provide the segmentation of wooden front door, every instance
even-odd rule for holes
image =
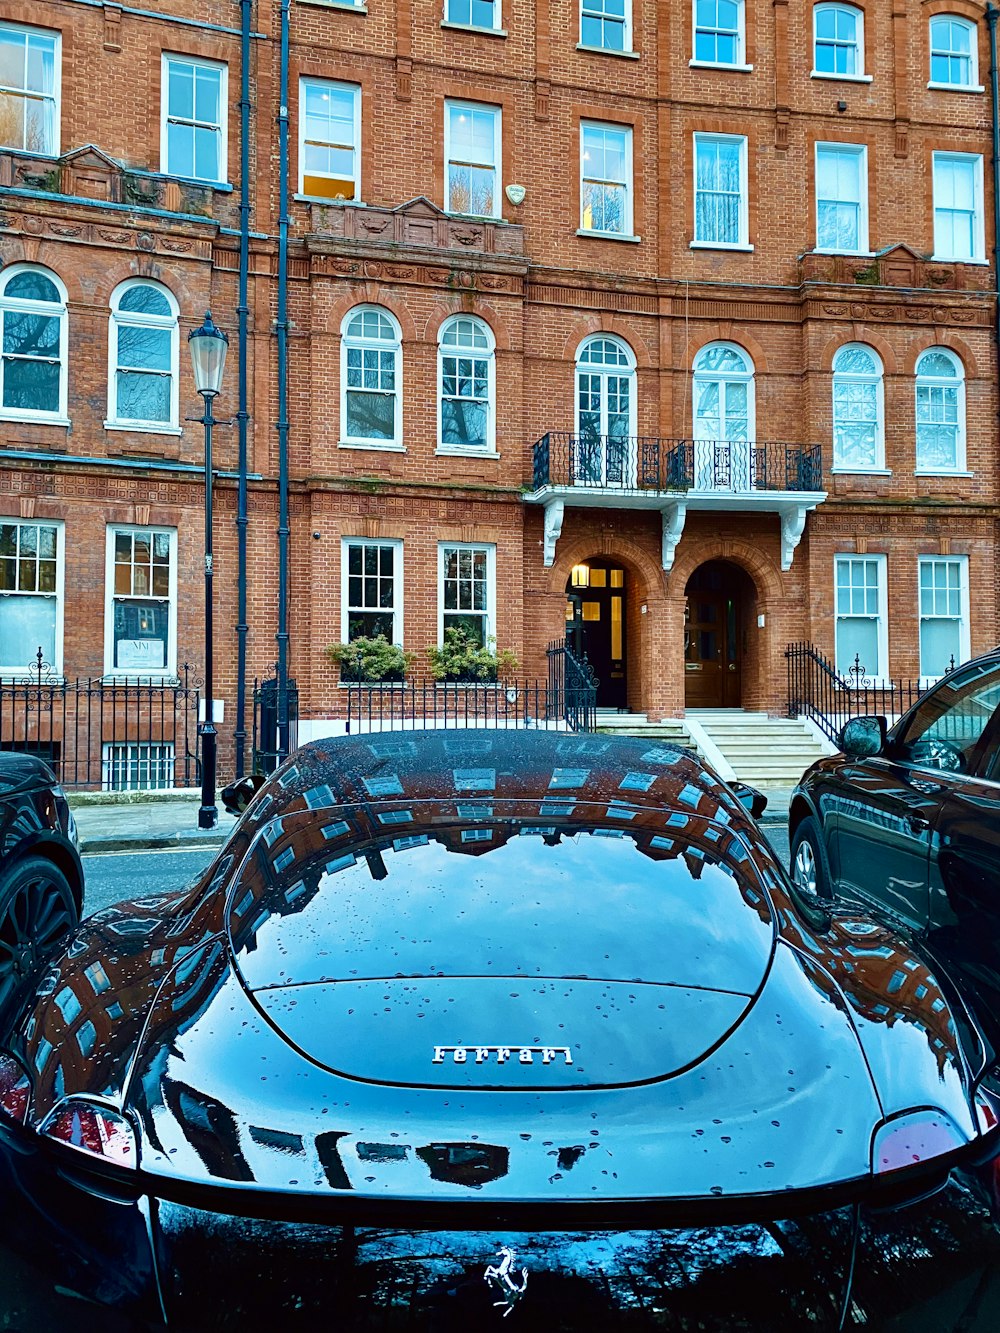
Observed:
[[[714,562],[696,571],[688,585],[685,632],[685,703],[687,707],[739,707],[741,700],[741,640],[738,589],[726,576],[725,568]]]

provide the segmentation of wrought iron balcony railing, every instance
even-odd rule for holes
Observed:
[[[822,489],[822,465],[820,445],[778,442],[705,440],[599,436],[549,431],[533,445],[533,488],[536,492],[545,487],[569,487],[603,491],[751,493],[755,492],[815,492]]]

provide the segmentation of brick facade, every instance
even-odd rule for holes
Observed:
[[[883,674],[919,674],[918,556],[968,556],[970,650],[989,648],[999,635],[996,281],[989,265],[934,259],[933,152],[981,155],[984,254],[993,255],[990,93],[929,89],[928,19],[939,13],[965,16],[977,25],[979,84],[988,84],[989,52],[982,6],[963,0],[871,0],[853,7],[864,19],[864,80],[813,77],[813,6],[793,0],[746,1],[743,69],[693,64],[693,5],[632,0],[631,56],[580,49],[579,5],[568,0],[503,0],[498,33],[442,24],[442,0],[368,0],[366,9],[331,0],[291,0],[289,193],[299,186],[299,77],[333,80],[360,87],[360,197],[365,209],[292,198],[289,237],[290,672],[300,684],[304,720],[338,714],[337,674],[321,650],[343,637],[341,539],[403,542],[404,646],[420,653],[439,638],[439,542],[495,546],[496,587],[491,630],[531,677],[545,673],[544,645],[564,634],[567,583],[573,566],[605,559],[623,568],[627,705],[660,716],[685,710],[685,585],[707,561],[739,568],[737,622],[743,706],[782,709],[785,644],[805,638],[835,654],[834,556],[885,555],[888,655]],[[184,342],[208,306],[232,342],[219,416],[236,413],[240,5],[229,0],[169,0],[162,12],[62,0],[40,6],[0,0],[0,23],[61,33],[61,92],[55,153],[0,150],[0,257],[49,269],[67,288],[69,426],[0,415],[0,519],[62,522],[66,545],[62,663],[65,675],[98,676],[105,670],[106,530],[110,524],[177,530],[177,663],[202,661],[202,436]],[[576,352],[593,333],[620,339],[634,360],[635,435],[654,441],[692,440],[695,356],[709,343],[731,343],[753,361],[752,439],[821,446],[823,500],[809,512],[789,565],[777,511],[748,507],[735,493],[714,509],[691,505],[667,571],[660,508],[611,489],[600,504],[566,504],[551,564],[545,564],[544,499],[533,482],[533,444],[548,432],[574,432]],[[249,389],[249,675],[267,675],[274,660],[277,598],[277,305],[279,0],[252,4],[251,228],[247,365]],[[117,285],[132,277],[162,282],[180,306],[180,420],[175,434],[107,428],[109,305]],[[227,180],[219,189],[161,174],[161,64],[165,52],[226,64]],[[388,310],[400,328],[402,449],[345,447],[341,421],[342,323],[359,304]],[[478,316],[495,340],[495,451],[438,451],[438,332],[450,315]],[[501,107],[500,218],[486,221],[446,215],[444,121],[448,99]],[[834,354],[847,342],[874,348],[884,368],[884,464],[876,471],[832,471]],[[953,351],[965,372],[966,467],[940,475],[915,473],[915,366],[929,347]],[[747,248],[694,246],[694,135],[746,135]],[[865,254],[816,254],[815,143],[855,144],[867,148],[868,244]],[[580,122],[631,130],[633,238],[581,234]],[[236,428],[216,430],[216,678],[229,710],[221,733],[226,767],[236,674]],[[525,187],[518,205],[503,190],[511,183]]]

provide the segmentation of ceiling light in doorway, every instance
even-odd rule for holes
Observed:
[[[584,563],[573,566],[571,573],[571,586],[576,587],[588,587],[590,582],[590,572],[589,567]]]

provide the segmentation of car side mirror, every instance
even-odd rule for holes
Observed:
[[[887,718],[881,715],[869,715],[850,719],[843,727],[838,736],[838,747],[844,754],[852,757],[865,758],[877,755],[885,748],[887,733]]]
[[[259,774],[252,774],[239,779],[222,790],[221,795],[222,802],[227,812],[236,815],[242,814],[266,780],[264,776]]]
[[[729,784],[731,790],[739,802],[755,819],[760,817],[767,808],[768,800],[764,793],[753,787],[741,782],[734,782]]]

